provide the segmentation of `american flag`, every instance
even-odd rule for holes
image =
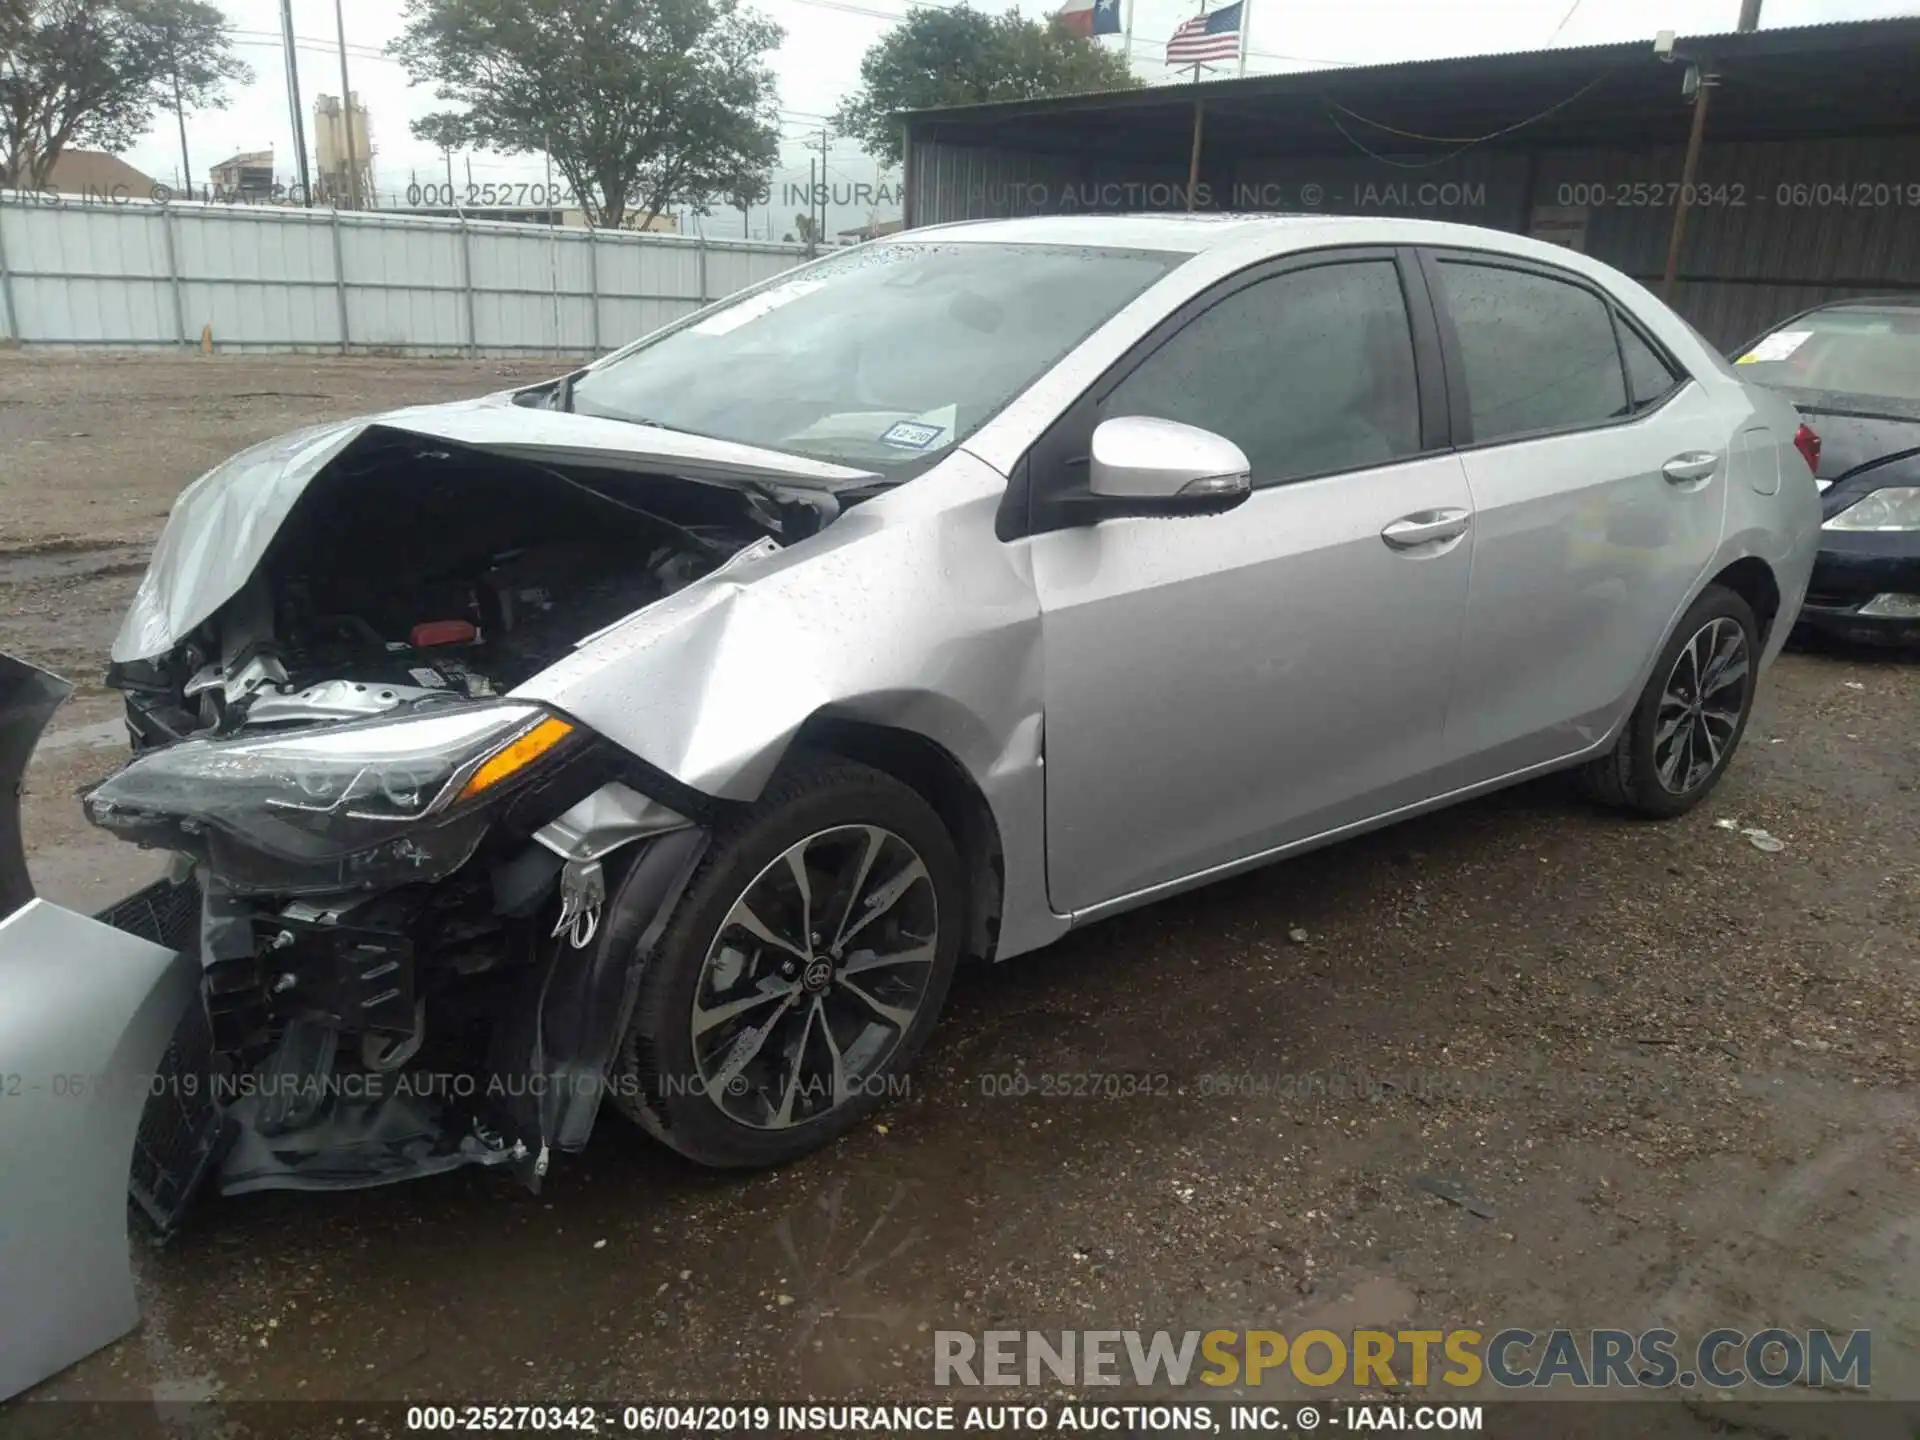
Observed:
[[[1189,20],[1178,27],[1168,42],[1165,59],[1169,65],[1235,59],[1239,54],[1241,24],[1244,0]]]

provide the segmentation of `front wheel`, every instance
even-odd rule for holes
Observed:
[[[1717,784],[1745,732],[1754,696],[1759,651],[1758,628],[1750,605],[1734,591],[1715,584],[1704,590],[1680,621],[1658,659],[1648,683],[1612,750],[1578,771],[1583,790],[1602,803],[1656,817],[1676,816],[1695,806]]]
[[[935,812],[916,792],[886,774],[849,760],[810,757],[777,780],[760,801],[717,833],[655,952],[644,960],[640,994],[615,1077],[615,1102],[647,1130],[696,1162],[722,1167],[772,1165],[796,1157],[843,1133],[898,1092],[937,1018],[956,966],[966,907],[958,854]]]

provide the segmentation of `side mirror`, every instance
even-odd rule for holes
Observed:
[[[1251,493],[1250,461],[1235,443],[1213,432],[1178,422],[1146,416],[1120,416],[1100,422],[1092,434],[1088,496],[1076,507],[1096,518],[1110,516],[1195,515],[1222,513],[1242,503]]]

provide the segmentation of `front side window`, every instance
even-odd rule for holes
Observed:
[[[1613,321],[1604,302],[1583,287],[1526,271],[1443,259],[1438,267],[1443,298],[1452,319],[1467,384],[1473,441],[1482,443],[1520,435],[1603,423],[1629,413],[1629,402]]]
[[[928,242],[861,247],[745,297],[592,369],[573,387],[572,406],[581,412],[753,444],[887,473],[905,471],[945,452],[991,417],[1110,317],[1186,258],[1182,255],[1071,246]]]
[[[1396,268],[1390,260],[1326,264],[1279,275],[1233,292],[1176,332],[1115,387],[1100,406],[1100,419],[1139,414],[1189,423],[1233,440],[1248,455],[1256,485],[1381,464],[1419,451],[1419,413],[1410,327]]]

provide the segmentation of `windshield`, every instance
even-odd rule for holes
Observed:
[[[1920,307],[1878,306],[1849,306],[1819,311],[1799,317],[1759,340],[1735,361],[1743,377],[1777,388],[1834,392],[1913,403],[1920,402]]]
[[[886,472],[927,461],[970,434],[1102,323],[1187,256],[1119,250],[979,243],[901,243],[859,248],[812,266],[583,374],[572,391],[573,407],[584,413],[663,426]]]

